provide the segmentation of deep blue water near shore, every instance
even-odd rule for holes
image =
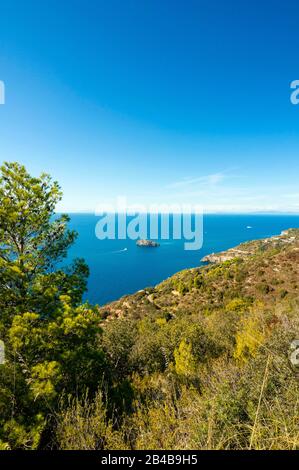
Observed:
[[[89,266],[90,272],[88,291],[85,298],[92,303],[103,304],[146,287],[155,285],[180,270],[201,265],[200,260],[204,255],[230,248],[244,241],[272,236],[288,228],[299,228],[299,215],[205,215],[203,226],[204,237],[203,246],[199,251],[184,251],[184,241],[180,240],[161,241],[161,246],[157,248],[138,248],[133,240],[98,240],[95,235],[95,227],[99,218],[92,214],[71,214],[71,221],[70,226],[78,232],[79,236],[74,246],[70,251],[70,258],[83,257]]]

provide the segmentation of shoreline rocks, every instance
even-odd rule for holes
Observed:
[[[200,262],[213,263],[219,263],[231,260],[237,257],[239,257],[243,258],[250,255],[250,253],[246,251],[232,248],[226,251],[221,252],[217,253],[212,253],[203,257]]]
[[[291,244],[295,242],[298,238],[298,233],[296,229],[289,229],[281,232],[281,234],[267,238],[249,241],[243,243],[236,247],[217,253],[212,253],[205,256],[201,259],[201,262],[208,263],[219,263],[232,260],[236,258],[244,259],[254,254],[259,250],[265,250],[273,248],[280,247],[286,244]]]

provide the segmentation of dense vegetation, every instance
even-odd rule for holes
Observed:
[[[154,288],[149,288],[101,308],[82,303],[82,295],[86,287],[88,269],[81,259],[68,266],[64,266],[67,251],[77,236],[67,228],[68,217],[54,217],[54,209],[61,196],[60,187],[46,175],[34,179],[19,164],[6,164],[1,168],[0,187],[0,338],[5,344],[5,364],[0,365],[0,449],[249,449],[299,449],[299,392],[298,373],[292,369],[288,356],[291,341],[299,338],[298,291],[299,231],[291,230],[281,237],[244,244],[241,249],[246,254],[221,263],[181,272]]]

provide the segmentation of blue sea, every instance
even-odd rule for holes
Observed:
[[[70,251],[70,258],[80,257],[85,259],[90,269],[88,291],[84,297],[88,301],[102,305],[106,303],[117,299],[126,294],[133,293],[146,287],[153,286],[177,272],[186,268],[201,266],[201,258],[207,254],[224,250],[249,240],[267,237],[278,234],[283,230],[290,228],[299,228],[299,215],[205,215],[203,222],[203,245],[201,249],[196,251],[190,251],[184,250],[184,240],[174,240],[160,241],[160,248],[138,248],[134,240],[99,240],[95,234],[95,228],[99,218],[92,214],[70,214],[71,219],[70,226],[77,231],[79,235],[75,244]]]

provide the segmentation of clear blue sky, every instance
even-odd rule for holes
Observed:
[[[59,209],[75,211],[88,210],[93,211],[97,204],[125,194],[131,202],[172,202],[199,203],[208,211],[244,211],[269,210],[299,211],[299,107],[290,104],[290,82],[299,78],[299,3],[295,0],[96,0],[32,1],[2,0],[0,22],[0,78],[6,85],[6,104],[0,107],[0,160],[20,160],[34,174],[46,171],[59,181],[64,191],[64,199]]]

